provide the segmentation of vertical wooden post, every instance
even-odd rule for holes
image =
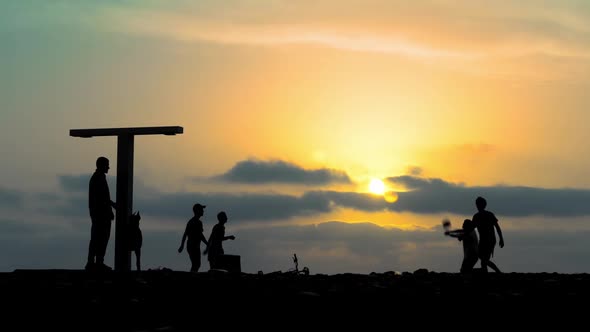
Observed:
[[[117,205],[115,233],[115,271],[123,272],[130,271],[131,267],[131,255],[128,249],[128,241],[127,226],[129,222],[129,217],[132,213],[133,205],[133,182],[134,140],[134,135],[126,134],[118,135],[117,154],[117,172],[116,201]]]
[[[133,180],[134,158],[134,139],[135,135],[175,135],[183,133],[183,128],[178,126],[171,126],[167,127],[140,127],[118,128],[76,129],[70,129],[70,136],[77,137],[90,138],[96,136],[118,136],[117,149],[117,173],[116,200],[117,206],[115,224],[115,271],[126,272],[131,270],[131,253],[128,249],[128,240],[127,227],[133,207]]]

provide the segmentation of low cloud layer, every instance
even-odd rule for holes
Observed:
[[[270,161],[247,160],[239,162],[224,174],[214,177],[215,180],[237,183],[255,184],[279,183],[309,185],[348,184],[352,182],[349,177],[345,172],[337,170],[324,168],[318,169],[305,169],[295,164],[278,160]]]
[[[7,189],[0,187],[0,207],[18,207],[22,203],[24,196],[20,191],[15,190]]]
[[[247,273],[285,271],[294,267],[291,257],[297,253],[300,268],[307,267],[314,273],[363,273],[393,271],[414,271],[420,267],[439,272],[458,272],[463,256],[460,242],[435,230],[417,230],[409,231],[383,228],[370,223],[351,224],[343,222],[327,222],[306,226],[266,226],[235,231],[230,223],[225,230],[227,234],[236,236],[235,241],[224,241],[225,253],[241,256],[242,270]],[[11,220],[0,220],[0,271],[11,271],[17,268],[57,268],[80,269],[84,266],[88,247],[89,229],[73,229],[38,225],[30,222]],[[589,234],[586,230],[581,232],[555,231],[550,233],[543,231],[504,231],[506,247],[496,249],[494,260],[504,272],[550,272],[573,273],[590,271],[590,249],[586,244]],[[191,267],[187,253],[178,254],[177,249],[182,235],[182,231],[152,231],[144,229],[144,242],[142,252],[142,260],[145,270],[163,267],[186,271]],[[112,266],[114,249],[114,237],[112,233],[105,261]],[[209,269],[208,263],[204,260],[202,270]],[[211,228],[206,225],[205,234],[209,234]]]
[[[538,215],[557,217],[570,217],[590,215],[590,190],[584,189],[551,189],[530,187],[501,185],[495,186],[467,186],[435,178],[429,179],[411,176],[399,176],[386,179],[390,184],[406,187],[412,191],[399,193],[399,200],[395,203],[387,206],[389,210],[401,212],[403,211],[417,213],[435,213],[448,212],[460,214],[467,214],[475,212],[475,198],[482,195],[488,202],[488,209],[499,215],[515,217]]]
[[[442,235],[440,229],[405,230],[380,227],[371,223],[319,222],[315,225],[296,226],[277,223],[236,228],[241,223],[251,220],[263,221],[268,220],[278,221],[301,216],[308,218],[343,207],[364,211],[410,211],[414,213],[435,213],[450,211],[474,213],[473,199],[480,195],[488,198],[490,209],[502,217],[538,214],[559,215],[565,226],[575,216],[589,215],[583,204],[589,194],[588,190],[574,189],[549,189],[505,186],[471,187],[438,179],[404,176],[388,178],[389,183],[412,189],[407,192],[400,192],[398,203],[388,203],[378,196],[358,193],[325,191],[309,191],[300,196],[285,195],[274,193],[165,193],[142,185],[138,187],[135,207],[148,217],[145,222],[153,227],[144,227],[144,263],[146,268],[168,267],[178,270],[189,270],[188,256],[176,253],[185,221],[193,215],[190,210],[194,201],[209,205],[206,212],[212,215],[220,209],[227,210],[231,221],[227,227],[227,234],[235,234],[236,240],[223,243],[227,253],[241,255],[243,271],[247,272],[287,270],[293,267],[291,257],[295,253],[299,256],[300,267],[307,266],[314,273],[362,273],[390,271],[412,271],[421,267],[436,271],[457,272],[462,259],[461,243]],[[9,271],[18,268],[81,268],[85,262],[89,237],[89,225],[85,187],[89,176],[79,175],[60,182],[63,189],[50,201],[59,204],[42,212],[43,218],[21,219],[14,217],[0,220],[0,270]],[[553,228],[550,232],[540,227],[534,229],[505,227],[504,232],[507,247],[497,250],[494,258],[502,270],[521,272],[562,272],[569,273],[590,271],[590,250],[586,244],[589,233],[585,228]],[[111,262],[115,243],[111,241],[107,254],[107,262]],[[211,223],[205,225],[206,236],[210,233]],[[168,223],[171,218],[179,220],[175,226]],[[166,225],[165,230],[153,226],[158,224]],[[9,190],[4,190],[16,197],[21,196]],[[570,202],[570,209],[559,207]],[[49,216],[62,223],[52,223]],[[203,269],[209,268],[204,261]]]
[[[88,191],[89,182],[92,174],[83,174],[79,175],[62,175],[58,176],[58,181],[61,188],[65,192],[80,193]],[[114,184],[117,182],[109,181],[110,186],[112,182]]]
[[[590,215],[590,190],[582,189],[553,189],[513,186],[468,186],[434,178],[425,178],[407,175],[385,179],[389,184],[398,188],[402,187],[408,190],[397,192],[398,200],[393,203],[386,202],[382,197],[365,193],[328,191],[318,190],[306,192],[299,196],[270,192],[243,192],[239,193],[223,192],[163,192],[141,185],[135,189],[134,209],[154,216],[179,219],[190,218],[192,205],[197,202],[208,206],[208,212],[214,214],[222,210],[226,211],[230,217],[238,222],[275,220],[287,220],[294,217],[311,216],[333,212],[341,208],[352,209],[365,212],[378,212],[382,211],[405,212],[420,214],[432,214],[449,213],[469,216],[476,212],[474,201],[477,196],[484,196],[488,202],[488,209],[500,217],[546,216],[551,217],[577,217]],[[57,215],[76,216],[87,216],[87,198],[82,190],[87,186],[87,177],[82,176],[62,178],[60,182],[64,191],[72,190],[63,201],[49,208],[49,212]],[[12,193],[14,201],[18,201],[18,195]],[[114,198],[114,186],[111,186],[111,192]]]

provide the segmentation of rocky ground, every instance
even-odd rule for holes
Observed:
[[[410,323],[413,327],[431,324],[459,328],[475,324],[505,328],[510,324],[535,325],[558,324],[562,327],[585,323],[590,311],[590,276],[586,274],[531,273],[479,274],[468,276],[419,270],[412,273],[388,273],[323,275],[297,275],[290,273],[252,274],[229,274],[217,271],[198,273],[179,272],[163,269],[122,275],[112,272],[98,274],[75,270],[17,270],[11,273],[0,273],[0,288],[3,305],[2,311],[4,326],[16,326],[20,329],[41,328],[49,330],[106,330],[155,331],[200,330],[210,323],[224,329],[309,329],[327,324],[331,329],[351,327],[376,328],[383,326],[395,327]]]

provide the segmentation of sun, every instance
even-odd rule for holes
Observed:
[[[374,194],[381,195],[383,195],[385,192],[385,185],[383,181],[379,179],[372,179],[369,184],[369,191]]]

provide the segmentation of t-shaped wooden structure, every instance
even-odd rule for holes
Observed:
[[[128,246],[126,227],[129,222],[129,218],[132,213],[133,193],[134,137],[137,135],[174,135],[183,133],[183,128],[178,126],[172,126],[168,127],[143,127],[121,128],[79,129],[70,129],[70,136],[77,137],[90,138],[96,136],[118,136],[117,151],[117,169],[116,202],[117,206],[116,213],[115,240],[115,271],[130,271],[131,267],[131,256]]]

